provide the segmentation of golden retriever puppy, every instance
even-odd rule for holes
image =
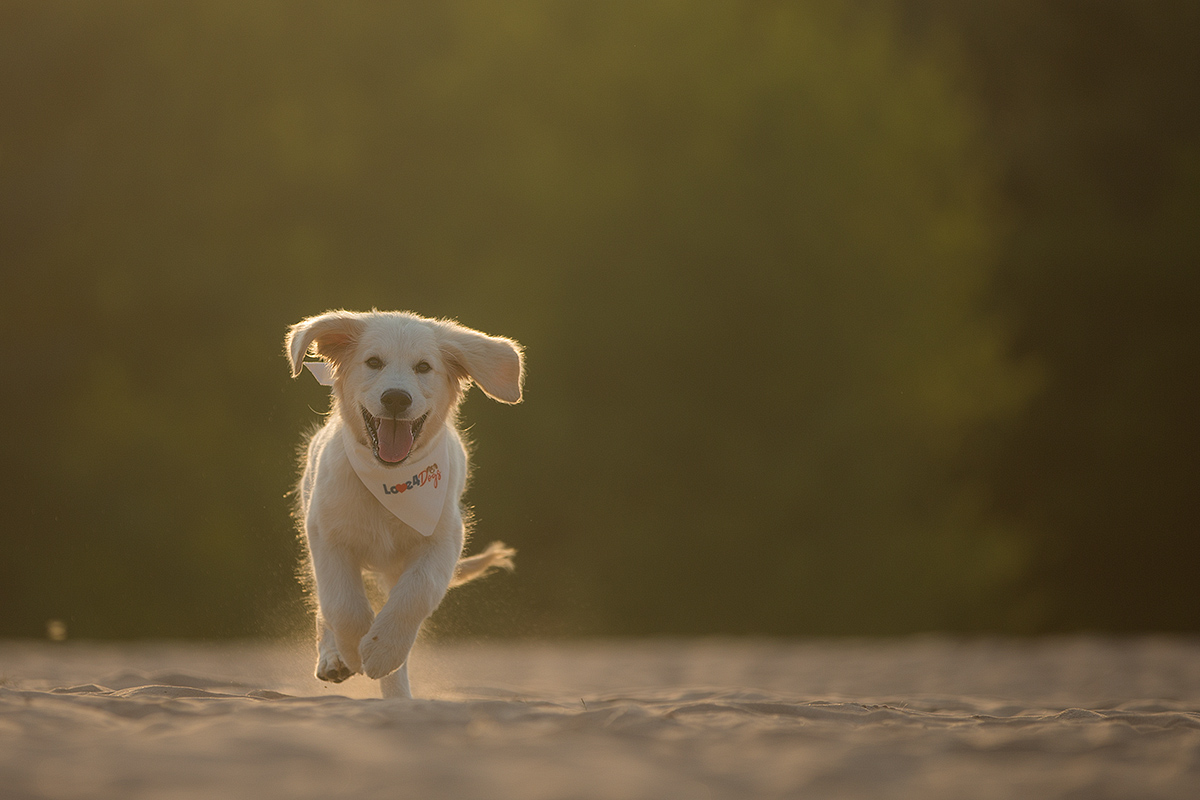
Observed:
[[[514,551],[495,541],[481,554],[461,559],[466,533],[460,501],[468,476],[468,455],[456,425],[456,409],[472,381],[491,398],[511,405],[522,398],[523,362],[521,347],[513,340],[485,335],[450,321],[427,319],[408,312],[350,312],[338,310],[301,320],[287,331],[286,351],[294,378],[306,364],[333,389],[328,421],[309,437],[298,493],[298,515],[307,544],[310,575],[316,602],[318,651],[317,678],[337,683],[359,672],[381,681],[382,696],[411,697],[406,661],[423,621],[436,609],[449,587],[479,577],[493,567],[511,568]],[[375,612],[364,584],[364,572],[386,589],[386,599]],[[304,362],[310,351],[324,361]]]

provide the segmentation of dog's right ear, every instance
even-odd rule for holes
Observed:
[[[358,313],[338,310],[305,319],[289,327],[285,347],[294,378],[302,372],[304,355],[312,348],[317,355],[336,364],[339,357],[353,348],[366,325]]]

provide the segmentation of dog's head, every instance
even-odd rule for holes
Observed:
[[[522,400],[523,362],[520,346],[510,339],[489,336],[451,321],[428,319],[406,312],[360,312],[332,311],[299,322],[289,329],[285,345],[294,378],[301,373],[304,355],[311,351],[331,364],[336,413],[340,414],[348,430],[385,465],[400,465],[414,452],[420,452],[426,439],[452,418],[464,392],[472,381],[492,398],[509,404]]]

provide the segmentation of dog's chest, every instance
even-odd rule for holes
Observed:
[[[385,572],[401,569],[419,549],[426,545],[427,539],[397,519],[372,498],[366,503],[356,504],[355,512],[342,518],[339,524],[335,524],[330,532],[330,543],[337,547],[353,554],[364,568]]]

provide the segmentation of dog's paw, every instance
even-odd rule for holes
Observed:
[[[333,636],[332,647],[323,647],[329,654],[339,659],[352,674],[356,673],[361,671],[361,655],[359,649],[359,642],[371,628],[374,617],[368,614],[355,619],[338,618],[336,623],[332,625]]]
[[[372,631],[361,640],[359,647],[359,651],[362,661],[362,673],[373,679],[379,679],[393,672],[401,666],[407,656],[409,648],[397,646],[395,637],[377,634]]]
[[[353,640],[347,645],[342,638],[336,638],[337,648],[332,654],[332,659],[335,659],[343,665],[352,675],[362,671],[360,654],[356,645]]]
[[[318,662],[315,676],[321,681],[333,683],[340,683],[353,675],[354,671],[346,665],[337,653],[321,654]]]

